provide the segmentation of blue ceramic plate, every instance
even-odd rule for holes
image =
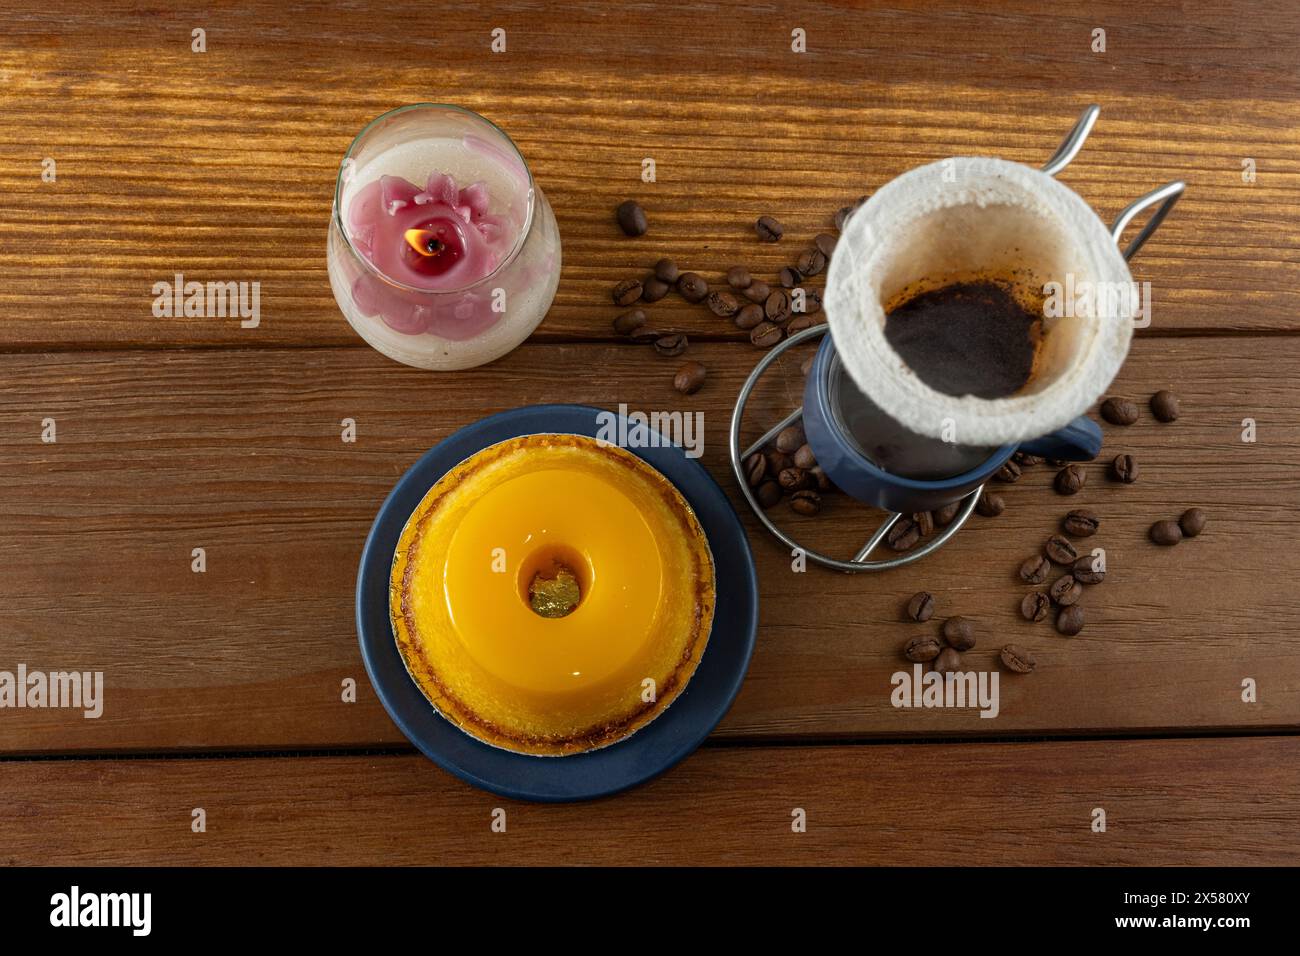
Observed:
[[[727,497],[702,465],[675,446],[629,449],[658,470],[678,488],[695,512],[707,536],[714,557],[717,586],[716,614],[704,656],[684,692],[655,720],[621,742],[596,751],[564,757],[538,757],[513,753],[481,743],[440,716],[409,676],[397,648],[389,620],[388,589],[394,550],[406,521],[432,485],[454,466],[489,445],[523,435],[549,432],[597,436],[601,409],[576,405],[540,405],[499,413],[459,430],[431,449],[401,478],[380,509],[363,549],[357,581],[356,614],[361,650],[371,682],[390,716],[413,744],[438,765],[474,785],[511,798],[538,801],[574,801],[608,795],[646,781],[674,765],[697,748],[727,712],[743,681],[755,643],[758,615],[756,571],[745,532]]]

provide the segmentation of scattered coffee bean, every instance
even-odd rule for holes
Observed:
[[[916,622],[924,622],[929,620],[933,615],[935,607],[935,600],[930,593],[922,591],[917,593],[909,600],[906,610],[907,617]]]
[[[907,550],[914,546],[920,539],[920,531],[915,521],[905,515],[898,518],[888,531],[886,538],[888,546],[895,551],[902,551]]]
[[[814,242],[819,251],[829,260],[831,257],[837,244],[837,238],[829,234],[823,233],[816,236]]]
[[[704,383],[706,376],[706,368],[700,363],[693,360],[683,365],[677,372],[674,378],[674,388],[679,392],[686,395],[691,395],[698,391]]]
[[[779,284],[786,289],[791,289],[801,284],[803,277],[798,270],[793,267],[787,266],[781,269],[778,276]]]
[[[960,654],[953,648],[949,647],[942,650],[934,660],[932,669],[939,674],[959,671],[962,663]]]
[[[935,522],[938,526],[945,527],[950,524],[956,517],[961,507],[961,502],[957,501],[943,506],[933,512]]]
[[[656,302],[663,298],[671,288],[670,285],[657,277],[652,275],[643,281],[642,298],[645,302],[650,303]]]
[[[824,493],[834,490],[834,486],[824,471],[820,466],[815,466],[808,470],[816,482],[818,492]]]
[[[1065,532],[1075,537],[1089,537],[1096,533],[1099,527],[1100,519],[1095,513],[1086,509],[1077,509],[1069,512],[1062,520],[1062,527]]]
[[[686,335],[679,333],[668,333],[655,340],[654,344],[655,352],[664,357],[675,357],[681,355],[686,349],[689,343]]]
[[[1056,459],[1047,459],[1047,464],[1052,467],[1057,469],[1062,468],[1070,464],[1068,461]]]
[[[728,270],[726,278],[729,285],[732,289],[739,291],[746,289],[753,281],[749,272],[745,267],[738,265],[734,265]]]
[[[1086,585],[1094,585],[1102,583],[1105,578],[1105,569],[1097,566],[1101,563],[1100,556],[1082,555],[1072,566],[1072,574],[1079,583]]]
[[[744,466],[747,484],[752,488],[757,486],[763,481],[767,474],[767,458],[760,452],[755,452],[746,459]]]
[[[642,281],[635,279],[629,278],[621,281],[614,286],[611,292],[614,303],[623,306],[631,305],[641,297],[643,289]]]
[[[819,274],[826,268],[827,256],[819,249],[814,247],[803,251],[795,263],[795,268],[801,276],[805,278]]]
[[[910,639],[904,644],[903,653],[906,659],[913,662],[922,663],[931,661],[936,659],[944,649],[941,643],[935,638],[931,636],[917,636]]]
[[[1044,553],[1048,559],[1057,564],[1064,565],[1072,565],[1078,558],[1078,551],[1070,541],[1061,535],[1052,535],[1045,544]]]
[[[813,516],[819,513],[821,509],[821,499],[817,492],[811,489],[802,489],[793,493],[790,500],[790,506],[796,513],[807,516]]]
[[[725,318],[729,318],[737,314],[740,308],[737,299],[730,292],[712,291],[707,295],[707,306],[715,315]]]
[[[809,444],[805,443],[798,448],[793,454],[794,463],[798,467],[806,469],[810,469],[816,465],[816,458]]]
[[[949,645],[959,651],[965,651],[974,648],[976,644],[975,629],[974,622],[965,617],[957,616],[946,620],[942,627],[942,636]]]
[[[764,321],[764,313],[761,305],[750,303],[739,309],[733,320],[738,328],[748,331]]]
[[[762,305],[771,293],[770,286],[761,280],[754,280],[743,292],[744,296],[752,302]]]
[[[642,325],[633,329],[628,335],[629,339],[633,342],[639,344],[652,344],[658,340],[664,333],[647,325]]]
[[[974,509],[981,515],[987,517],[995,517],[1001,515],[1005,509],[1005,503],[1002,496],[991,492],[986,488],[981,492]]]
[[[622,313],[613,320],[613,328],[618,334],[627,335],[645,324],[647,318],[643,310],[636,309]]]
[[[1075,636],[1083,630],[1085,621],[1083,608],[1076,604],[1063,608],[1058,615],[1056,622],[1056,628],[1059,633],[1068,636]]]
[[[1056,491],[1063,495],[1074,495],[1083,488],[1086,482],[1086,474],[1083,468],[1077,464],[1069,464],[1056,474],[1054,483]]]
[[[1171,520],[1162,520],[1154,523],[1149,530],[1149,537],[1155,544],[1163,546],[1172,546],[1178,544],[1183,539],[1183,533],[1179,523]]]
[[[654,268],[654,273],[657,278],[670,285],[676,284],[680,276],[680,272],[676,263],[670,258],[665,257],[658,260]]]
[[[917,524],[923,536],[933,533],[935,526],[933,516],[930,511],[914,512],[912,516]]]
[[[1124,426],[1131,425],[1137,421],[1139,415],[1138,406],[1129,400],[1118,397],[1109,397],[1101,404],[1100,411],[1103,418],[1108,422],[1115,425]]]
[[[1126,454],[1116,455],[1112,463],[1111,469],[1112,477],[1116,480],[1128,484],[1136,482],[1139,471],[1138,463],[1134,456]]]
[[[779,432],[774,440],[774,444],[777,450],[786,454],[793,454],[807,442],[803,427],[795,423],[786,427]]]
[[[778,472],[778,482],[783,490],[787,492],[792,492],[806,489],[810,487],[812,483],[811,477],[806,470],[796,467],[790,467]]]
[[[1185,511],[1179,519],[1179,524],[1182,534],[1188,538],[1198,536],[1204,529],[1207,519],[1205,514],[1200,508],[1192,508]]]
[[[766,456],[769,474],[774,476],[779,474],[783,470],[787,468],[793,467],[793,460],[792,456],[774,448],[770,448],[765,452]]]
[[[1044,556],[1040,554],[1027,558],[1020,567],[1018,572],[1019,576],[1024,582],[1035,585],[1043,583],[1046,579],[1051,569],[1051,562]]]
[[[848,206],[844,206],[837,210],[833,217],[833,221],[836,229],[842,232],[845,223],[854,210],[854,207]]]
[[[813,316],[804,314],[798,314],[787,323],[785,327],[787,335],[792,336],[813,326],[819,324]]]
[[[771,292],[764,304],[764,312],[768,321],[777,325],[781,325],[789,319],[791,314],[791,299],[789,293],[781,288]]]
[[[1033,672],[1036,667],[1036,659],[1027,651],[1016,644],[1008,644],[1001,648],[999,654],[1000,661],[1007,670],[1019,674],[1027,674]]]
[[[1020,465],[1013,459],[1008,459],[993,476],[995,480],[1006,483],[1013,483],[1019,480],[1022,475],[1022,470]]]
[[[822,298],[820,293],[812,289],[805,289],[802,297],[803,301],[803,305],[802,312],[811,315],[820,311],[822,306]]]
[[[765,509],[769,509],[781,500],[782,494],[779,485],[774,481],[768,480],[760,484],[756,492],[756,496],[761,506]]]
[[[1013,460],[1023,467],[1027,467],[1042,464],[1044,460],[1044,458],[1023,452],[1018,451],[1013,454]]]
[[[634,237],[643,235],[647,230],[648,224],[646,215],[642,207],[634,201],[628,200],[620,204],[616,210],[616,219],[621,229],[626,235]]]
[[[677,281],[677,287],[679,292],[686,301],[696,303],[703,301],[709,292],[708,283],[700,276],[692,271],[680,275]]]
[[[750,340],[753,345],[760,348],[768,348],[780,342],[784,333],[780,327],[769,322],[764,321],[750,330]]]
[[[756,223],[756,231],[760,240],[767,242],[776,242],[783,236],[784,228],[780,222],[773,217],[765,215],[759,218]]]
[[[1025,595],[1021,603],[1021,614],[1028,621],[1040,621],[1046,618],[1051,606],[1051,601],[1046,593],[1039,591],[1034,591]]]
[[[1073,605],[1082,597],[1083,587],[1072,574],[1066,574],[1057,579],[1049,589],[1049,594],[1052,601],[1063,607]]]
[[[1162,423],[1174,422],[1179,417],[1180,411],[1179,400],[1171,391],[1161,390],[1154,394],[1150,401],[1150,407],[1155,418]]]

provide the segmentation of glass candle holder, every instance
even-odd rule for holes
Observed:
[[[555,296],[561,268],[561,245],[554,215],[516,146],[502,130],[474,112],[448,105],[414,104],[380,115],[357,135],[340,165],[328,238],[327,263],[332,290],[345,318],[365,341],[388,357],[415,367],[440,370],[468,368],[494,360],[519,345],[543,319]]]

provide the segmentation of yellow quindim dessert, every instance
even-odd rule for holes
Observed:
[[[635,455],[584,436],[546,434],[517,437],[482,450],[450,471],[432,487],[409,519],[396,548],[390,587],[390,611],[397,644],[410,674],[440,713],[478,739],[509,750],[536,755],[561,755],[594,749],[620,740],[656,718],[681,693],[699,662],[710,634],[715,603],[714,565],[703,530],[684,499],[666,479]],[[554,576],[557,568],[576,576],[581,596],[575,609],[561,617],[542,617],[530,603],[530,586]]]

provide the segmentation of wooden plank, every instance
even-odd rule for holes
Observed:
[[[11,864],[321,865],[582,864],[615,865],[786,864],[821,865],[1061,864],[1222,865],[1295,864],[1300,847],[1294,823],[1300,775],[1300,742],[1293,738],[754,748],[708,747],[651,784],[615,798],[582,805],[518,804],[471,788],[417,756],[1,762],[0,858]],[[191,832],[192,811],[199,806],[206,812],[206,833]],[[490,831],[494,808],[505,809],[506,832]],[[791,832],[794,809],[806,811],[806,833]],[[1091,832],[1095,808],[1105,810],[1106,832]]]
[[[528,345],[493,366],[458,375],[454,383],[394,365],[368,350],[205,350],[0,356],[0,633],[6,653],[0,668],[104,670],[106,711],[97,721],[57,710],[6,711],[0,723],[0,750],[8,753],[365,745],[401,742],[364,678],[353,629],[352,594],[362,540],[380,502],[407,465],[448,432],[501,408],[550,400],[703,411],[706,465],[735,498],[724,446],[731,403],[757,352],[714,342],[690,348],[712,371],[704,390],[687,399],[670,390],[673,363],[632,345]],[[1109,429],[1107,454],[1133,452],[1144,468],[1135,486],[1109,483],[1099,462],[1084,492],[1069,500],[1053,494],[1045,467],[1002,489],[1008,510],[998,519],[975,518],[946,549],[914,566],[883,574],[846,576],[816,569],[794,574],[789,557],[744,513],[759,564],[763,621],[750,676],[720,734],[748,738],[1152,732],[1180,728],[1295,728],[1300,722],[1300,650],[1293,638],[1300,551],[1285,545],[1300,492],[1300,433],[1294,377],[1300,341],[1288,338],[1148,339],[1137,343],[1115,389],[1138,399],[1169,385],[1183,397],[1183,419],[1163,427],[1148,417],[1127,430]],[[894,709],[889,698],[902,642],[956,612],[978,621],[979,645],[966,660],[983,670],[1004,641],[1020,642],[1039,656],[1039,673],[1003,680],[999,718],[979,719],[974,712]],[[1073,641],[1020,619],[1016,567],[1047,538],[1066,509],[1080,505],[1101,512],[1111,577],[1085,600],[1091,624]],[[816,520],[777,512],[815,547],[851,555],[876,520],[868,510],[840,497]],[[755,435],[798,401],[800,358],[794,355],[755,397],[750,429]],[[1166,551],[1145,540],[1147,526],[1194,504],[1208,510],[1212,522],[1203,537]],[[902,622],[899,608],[923,587],[940,600],[935,621],[925,627]],[[339,685],[348,676],[359,681],[360,702],[342,704]],[[191,550],[206,548],[207,573],[191,573]],[[339,440],[343,418],[357,421],[357,443]],[[57,444],[39,440],[44,418],[57,421]],[[1258,442],[1240,440],[1244,418],[1258,421]],[[1240,700],[1246,677],[1258,683],[1258,703]]]
[[[352,135],[370,118],[395,105],[435,97],[482,111],[514,134],[556,209],[564,241],[565,268],[556,305],[537,334],[544,341],[609,337],[609,287],[668,253],[714,280],[734,261],[770,277],[828,224],[833,209],[913,166],[959,152],[1043,163],[1084,104],[1095,99],[1105,107],[1093,140],[1065,177],[1108,221],[1132,198],[1172,178],[1188,180],[1189,195],[1137,263],[1138,278],[1153,282],[1154,329],[1207,332],[1299,329],[1300,84],[1292,67],[1300,50],[1300,9],[1279,10],[1262,19],[1245,2],[1192,10],[1178,4],[1105,4],[1083,16],[1013,3],[985,13],[937,12],[915,4],[869,12],[829,3],[801,4],[797,17],[763,2],[721,2],[691,12],[688,29],[665,28],[680,17],[643,4],[612,14],[604,3],[567,4],[552,11],[520,3],[438,17],[422,7],[361,19],[349,8],[313,10],[309,18],[267,0],[187,17],[136,4],[79,5],[62,0],[8,18],[0,48],[0,305],[0,347],[361,345],[333,303],[324,267],[324,237],[338,163]],[[261,282],[262,325],[245,331],[234,319],[154,319],[152,286],[178,272],[192,279]],[[703,334],[740,335],[673,296],[654,307],[655,323]],[[614,205],[634,195],[648,207],[653,229],[638,241],[620,236],[611,219]],[[775,247],[756,242],[751,223],[769,211],[786,221],[789,237]],[[795,19],[811,38],[809,54],[786,53]],[[494,25],[508,28],[508,54],[487,52]],[[208,30],[208,53],[190,52],[190,29]],[[1108,29],[1108,53],[1091,53],[1091,30]],[[643,158],[656,160],[657,183],[640,182]],[[57,182],[41,181],[44,159],[57,162]],[[1242,162],[1256,163],[1257,181],[1242,182]]]

